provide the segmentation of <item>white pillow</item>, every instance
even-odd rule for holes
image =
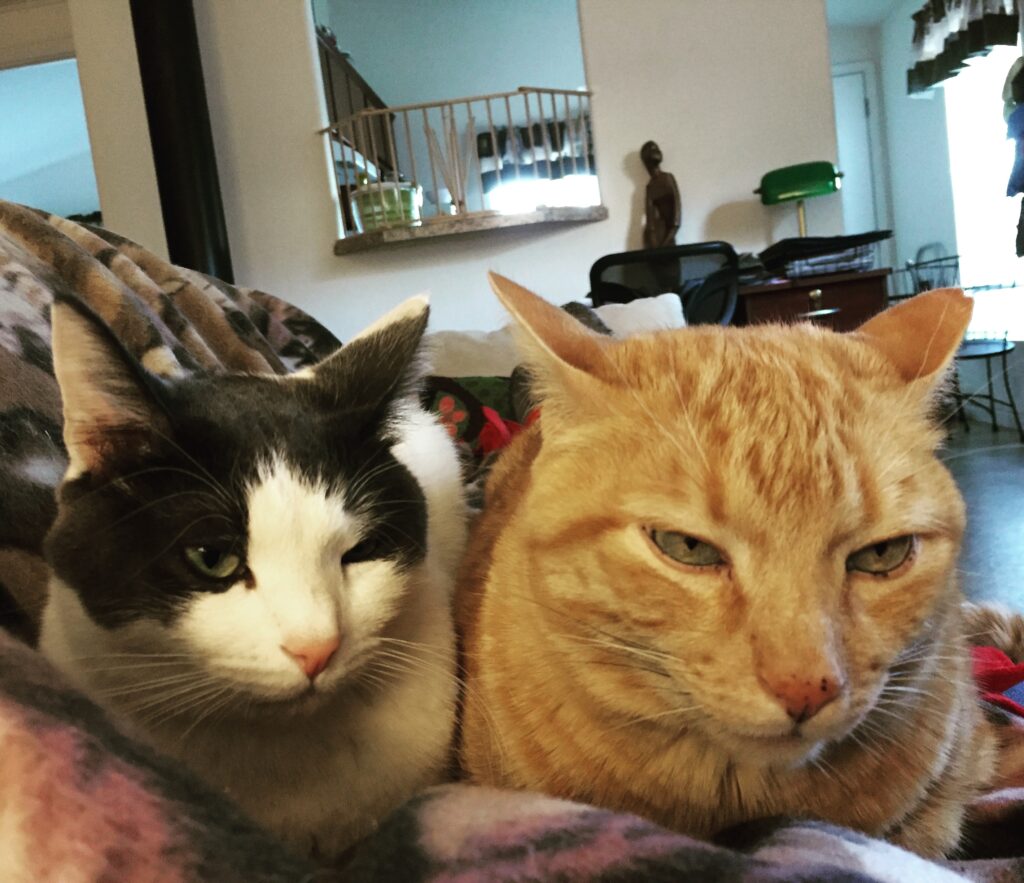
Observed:
[[[522,359],[516,347],[510,325],[496,331],[484,332],[439,331],[428,335],[432,373],[445,377],[509,376]],[[677,294],[667,293],[655,297],[638,299],[626,304],[609,304],[596,308],[595,312],[617,338],[637,333],[684,327],[685,323],[680,299]]]
[[[489,332],[438,331],[427,336],[429,346],[431,370],[434,374],[447,377],[510,376],[521,360],[510,329],[507,325],[500,330]]]
[[[625,304],[607,304],[596,308],[597,315],[606,324],[616,337],[625,337],[633,334],[651,331],[684,327],[685,323],[681,301],[678,295],[673,293],[665,293],[655,297],[639,298]]]

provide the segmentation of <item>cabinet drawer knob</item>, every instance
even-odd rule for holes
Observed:
[[[810,305],[812,310],[816,310],[821,309],[823,292],[821,288],[815,288],[810,291],[808,296],[809,296]]]

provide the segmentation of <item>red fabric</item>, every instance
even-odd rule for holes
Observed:
[[[983,699],[1024,718],[1024,707],[1002,693],[1024,681],[1024,663],[1015,664],[1006,654],[994,647],[985,646],[972,648],[973,666],[973,675]]]
[[[515,421],[502,418],[496,411],[488,406],[482,406],[481,410],[485,421],[483,428],[479,431],[477,442],[477,454],[485,455],[506,447],[517,434],[537,421],[540,416],[540,407],[535,407],[526,416],[525,422],[521,424]]]
[[[501,449],[508,445],[514,436],[523,430],[524,425],[515,421],[503,419],[495,410],[488,406],[481,407],[485,422],[478,436],[478,454],[488,454]]]

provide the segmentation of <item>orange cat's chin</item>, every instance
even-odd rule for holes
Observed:
[[[760,737],[725,734],[715,738],[715,745],[734,762],[754,766],[773,767],[790,769],[813,763],[823,752],[828,742],[824,740],[795,731],[785,735]]]
[[[848,695],[841,697],[837,705],[825,709],[819,716],[800,724],[787,725],[781,722],[776,726],[759,723],[744,726],[738,723],[735,716],[730,720],[717,719],[700,728],[704,738],[712,747],[728,757],[730,761],[747,765],[791,769],[814,763],[829,747],[843,743],[860,725],[867,713],[857,712]]]

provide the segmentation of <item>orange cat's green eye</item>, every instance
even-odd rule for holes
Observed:
[[[723,564],[725,559],[721,552],[714,546],[698,538],[679,532],[650,529],[649,534],[653,542],[661,552],[670,558],[685,565],[697,567],[710,567]]]
[[[905,535],[874,543],[855,552],[847,558],[846,570],[876,575],[886,575],[897,569],[911,557],[915,547],[915,536]]]

